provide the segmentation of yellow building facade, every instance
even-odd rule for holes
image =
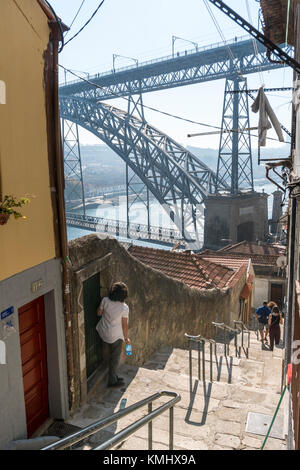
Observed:
[[[27,220],[15,220],[12,216],[6,225],[0,227],[0,281],[48,260],[55,258],[55,248],[49,175],[44,80],[44,68],[43,53],[47,48],[50,33],[47,19],[38,2],[30,0],[2,0],[0,4],[1,27],[0,32],[1,55],[0,66],[0,79],[6,84],[6,104],[0,105],[0,186],[1,196],[12,195],[18,198],[28,194],[31,202],[22,209]]]
[[[65,309],[64,304],[64,247],[66,243],[63,202],[63,163],[60,138],[57,87],[57,64],[59,37],[56,17],[43,0],[1,0],[0,6],[0,208],[5,195],[11,195],[18,199],[25,196],[29,197],[30,203],[18,209],[27,219],[15,219],[12,215],[0,230],[0,449],[7,449],[14,441],[35,436],[50,419],[65,419],[69,414],[68,378]]]

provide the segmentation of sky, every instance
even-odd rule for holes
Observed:
[[[112,69],[113,53],[144,61],[172,54],[172,35],[188,40],[175,40],[175,51],[191,50],[193,46],[189,41],[197,42],[199,47],[222,41],[222,38],[209,15],[203,0],[106,0],[91,22],[79,36],[66,45],[59,58],[60,64],[85,77],[86,73],[95,74]],[[225,80],[204,83],[149,93],[143,95],[144,104],[193,120],[217,126],[221,125]],[[193,146],[205,148],[219,148],[219,135],[188,138],[187,134],[207,131],[207,128],[166,117],[146,109],[145,116],[148,122],[185,146]],[[274,92],[268,94],[269,100],[280,122],[290,130],[291,112],[291,92]],[[51,4],[66,25],[71,24],[83,0],[50,0]],[[286,67],[281,69],[263,73],[263,83],[267,88],[274,87],[292,86],[292,70]],[[217,9],[214,5],[210,4],[224,35],[227,40],[246,35],[245,31]],[[247,0],[227,0],[227,4],[256,27],[258,23],[258,12],[259,4],[254,0],[248,0],[250,11],[250,19],[247,10]],[[82,8],[70,31],[66,34],[65,41],[72,37],[90,17],[99,4],[101,0],[85,0]],[[98,144],[102,142],[86,131],[80,130],[81,144]],[[259,74],[247,75],[248,88],[258,88],[262,85]],[[134,61],[119,57],[116,62],[116,68],[130,65]],[[109,103],[122,109],[126,109],[126,102],[121,99],[114,99]],[[252,128],[257,125],[257,115],[250,112],[250,124]],[[279,147],[284,145],[270,140],[267,147]],[[276,139],[276,134],[271,130],[267,135]],[[252,138],[252,146],[257,147],[257,139]],[[67,81],[75,78],[69,75]],[[62,74],[61,81],[65,80]]]

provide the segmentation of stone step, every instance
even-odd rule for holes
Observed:
[[[212,368],[213,381],[216,381],[246,385],[250,387],[262,387],[277,392],[280,388],[280,384],[277,377],[281,374],[282,365],[282,361],[280,357],[273,356],[269,351],[267,356],[265,355],[260,356],[260,361],[251,359],[241,358],[237,358],[234,356],[226,356],[220,355],[216,358],[213,353]],[[174,349],[168,353],[159,351],[152,356],[151,360],[144,364],[143,368],[157,371],[162,370],[189,375],[190,366],[189,357],[189,351],[184,349]],[[200,380],[205,380],[210,381],[211,377],[210,372],[210,354],[205,353],[205,375],[203,372],[203,358],[201,352],[200,361]],[[192,375],[194,379],[199,379],[198,352],[194,350],[192,352]]]
[[[262,444],[263,436],[253,435],[245,432],[246,421],[249,412],[261,413],[269,415],[273,415],[279,399],[279,394],[263,389],[236,384],[220,383],[205,383],[195,380],[191,385],[188,375],[164,370],[155,370],[140,368],[136,371],[132,366],[124,365],[122,372],[127,384],[126,390],[111,390],[105,400],[98,400],[96,393],[82,410],[69,421],[73,425],[83,427],[102,417],[109,416],[120,408],[122,401],[126,400],[126,407],[162,389],[175,391],[181,395],[181,400],[174,408],[174,448],[178,450],[209,449],[258,449]],[[99,433],[89,438],[85,444],[86,448],[93,448],[128,425],[145,415],[147,411],[145,407]],[[168,411],[161,416],[155,419],[153,423],[153,449],[161,449],[166,450],[168,446]],[[144,427],[120,446],[121,449],[147,449],[147,427]],[[270,439],[267,445],[269,449],[284,449],[284,443],[278,439]],[[167,401],[168,397],[164,397],[153,404],[153,409]]]

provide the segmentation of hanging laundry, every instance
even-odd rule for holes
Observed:
[[[259,121],[258,126],[259,142],[259,146],[265,146],[266,142],[267,130],[272,129],[272,124],[278,136],[280,142],[284,142],[284,138],[282,133],[281,126],[265,94],[263,87],[261,87],[255,100],[251,107],[253,112],[256,113],[259,111]]]

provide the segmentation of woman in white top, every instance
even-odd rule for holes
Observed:
[[[96,314],[101,317],[101,319],[96,328],[100,337],[103,340],[104,358],[107,358],[109,370],[108,387],[116,387],[124,385],[124,380],[120,377],[117,376],[117,370],[119,363],[122,350],[123,341],[130,345],[130,340],[128,336],[128,323],[129,309],[127,305],[124,301],[128,296],[128,289],[125,283],[119,282],[113,284],[110,289],[108,297],[103,298]]]

